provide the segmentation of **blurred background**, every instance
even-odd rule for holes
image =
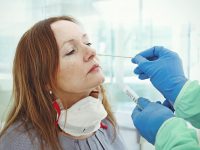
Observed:
[[[12,103],[11,99],[12,81],[12,63],[16,47],[19,40],[23,33],[39,20],[53,16],[64,15],[69,15],[74,17],[79,20],[89,35],[93,47],[96,48],[97,53],[110,55],[133,56],[139,52],[155,45],[166,47],[177,52],[182,57],[185,74],[188,78],[199,80],[200,78],[200,47],[200,0],[109,0],[22,0],[0,0],[0,79],[0,118],[2,123],[4,121],[9,107]],[[129,85],[132,89],[136,91],[138,95],[151,99],[155,101],[159,100],[164,101],[163,97],[152,86],[148,80],[141,81],[132,73],[136,66],[131,63],[131,59],[127,58],[118,58],[99,56],[106,78],[104,85],[113,110],[117,118],[122,136],[129,150],[150,150],[155,148],[141,139],[134,127],[130,118],[131,112],[135,106],[127,96],[123,93],[121,85]]]

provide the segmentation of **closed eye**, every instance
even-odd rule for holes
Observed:
[[[91,46],[92,44],[93,43],[88,43],[85,45]]]
[[[68,55],[66,56],[71,55],[75,53],[75,50],[71,50],[70,52],[65,55]]]

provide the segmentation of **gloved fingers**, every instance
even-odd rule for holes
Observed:
[[[173,106],[169,101],[170,100],[165,100],[163,103],[163,105],[167,107],[174,112],[175,110]]]
[[[139,67],[137,67],[134,69],[134,73],[138,75],[144,73]]]
[[[134,123],[135,121],[141,112],[142,110],[137,106],[136,106],[133,111],[131,117],[133,121]]]
[[[135,57],[131,59],[132,63],[138,64],[143,63],[148,61],[146,58],[140,55],[136,55]]]
[[[139,75],[139,79],[144,80],[150,78],[142,71],[141,71],[139,67],[137,67],[134,69],[134,73],[138,75]]]
[[[150,78],[145,74],[140,74],[139,77],[139,79],[144,80]]]
[[[146,107],[147,107],[148,104],[151,103],[149,100],[141,97],[138,99],[138,103],[137,104],[144,109]]]
[[[156,55],[155,57],[151,57],[147,58],[149,61],[153,61],[158,59],[158,57]]]
[[[162,47],[155,46],[153,47],[141,52],[138,54],[136,55],[140,55],[144,57],[149,60],[155,60],[155,58],[158,58],[159,54],[158,56],[156,52],[155,54],[155,50],[160,48]]]
[[[172,53],[172,51],[165,48],[161,46],[154,46],[154,55],[158,57],[160,57],[170,53]],[[174,52],[173,51],[173,53],[174,53]]]
[[[162,104],[161,101],[156,101],[156,103],[161,104]]]
[[[165,47],[159,46],[155,46],[153,47],[148,49],[136,55],[140,55],[144,57],[148,60],[153,61],[151,60],[155,60],[167,53],[172,51],[169,50],[164,48]]]

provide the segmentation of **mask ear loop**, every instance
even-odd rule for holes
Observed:
[[[98,98],[101,102],[102,104],[103,100],[103,95],[101,89],[98,96]],[[108,127],[107,125],[102,122],[100,124],[100,128],[105,129],[109,128]]]
[[[105,129],[107,129],[109,127],[101,122],[100,124],[100,128]]]
[[[57,118],[55,122],[55,125],[58,126],[58,122],[61,112],[61,110],[59,104],[58,105],[57,100],[53,101],[53,106],[57,113]]]
[[[57,100],[53,101],[53,106],[57,113],[57,118],[55,122],[56,127],[58,125],[59,117],[60,119],[61,110],[64,109],[64,108],[60,100],[61,99],[55,99]]]
[[[57,99],[53,101],[52,104],[57,113],[57,118],[55,122],[55,125],[58,126],[58,121],[60,117],[61,111],[62,108],[63,110],[63,107],[59,99]],[[53,94],[54,93],[50,90],[49,92],[51,96]]]

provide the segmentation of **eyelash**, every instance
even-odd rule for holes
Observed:
[[[68,56],[74,54],[75,50],[74,49],[72,50],[68,53],[65,55]],[[88,43],[85,45],[90,46],[92,45],[92,43]]]
[[[72,50],[68,53],[67,52],[66,56],[71,55],[76,51],[74,49]]]
[[[88,43],[85,45],[91,46],[92,44],[93,43]]]

